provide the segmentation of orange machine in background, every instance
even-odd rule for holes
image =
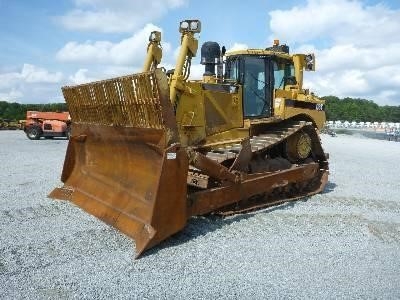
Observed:
[[[47,138],[60,137],[64,137],[69,138],[70,134],[70,117],[69,112],[47,112],[27,111],[26,120],[24,130],[28,138],[32,140],[36,140],[42,137]]]

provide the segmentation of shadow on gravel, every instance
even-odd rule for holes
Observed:
[[[168,248],[180,245],[194,240],[199,237],[204,236],[211,232],[219,230],[234,223],[251,218],[258,214],[270,213],[274,211],[290,209],[300,202],[305,202],[310,198],[306,196],[306,198],[295,201],[288,202],[267,208],[244,214],[239,214],[231,216],[225,218],[217,215],[199,216],[193,217],[189,219],[185,228],[153,248],[149,249],[138,258],[154,255],[159,251],[165,248]]]
[[[165,248],[168,248],[180,245],[197,238],[205,235],[208,233],[218,230],[225,226],[237,221],[251,217],[247,215],[238,215],[239,219],[235,217],[229,219],[211,215],[209,216],[205,216],[193,217],[189,219],[185,228],[181,231],[177,233],[153,248],[150,249],[143,253],[139,259],[143,257],[154,255],[159,251]]]
[[[328,181],[328,182],[325,187],[324,192],[323,190],[322,194],[327,194],[334,191],[337,186],[334,182]]]

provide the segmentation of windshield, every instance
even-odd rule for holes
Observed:
[[[273,63],[274,77],[274,87],[275,89],[279,89],[283,88],[285,84],[285,80],[289,78],[293,78],[295,76],[294,71],[294,66],[292,63],[285,61],[274,61]]]

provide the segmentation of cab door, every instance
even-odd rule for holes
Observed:
[[[271,83],[274,79],[271,75],[271,61],[269,57],[251,56],[244,57],[242,66],[243,68],[243,104],[244,116],[249,118],[266,117],[271,117],[271,108],[272,92]]]

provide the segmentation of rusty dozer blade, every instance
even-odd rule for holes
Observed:
[[[72,122],[72,135],[68,145],[61,179],[64,183],[64,187],[53,189],[49,197],[71,201],[86,211],[135,239],[137,255],[182,229],[187,221],[186,181],[188,170],[188,160],[186,151],[179,146],[175,119],[172,106],[168,97],[169,90],[165,74],[160,70],[122,77],[71,87],[63,87],[63,93],[69,108]]]

